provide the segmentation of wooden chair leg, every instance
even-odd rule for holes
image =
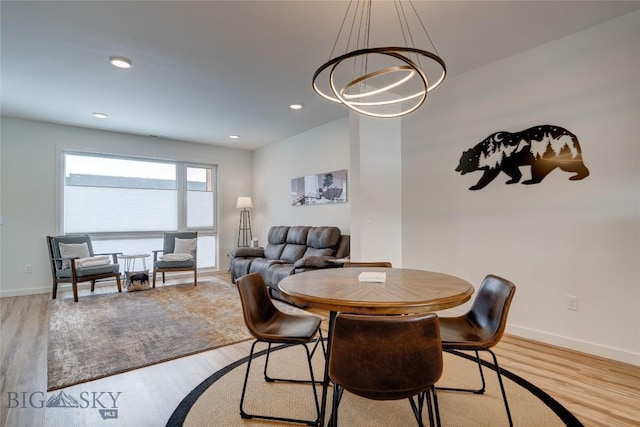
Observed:
[[[78,288],[77,283],[74,279],[72,282],[72,287],[74,298],[74,302],[78,302]]]
[[[197,269],[194,269],[194,286],[197,286]]]
[[[154,268],[153,275],[152,284],[152,288],[155,288],[156,286],[156,271]]]
[[[116,277],[118,292],[122,292],[122,286],[121,281],[119,273]]]
[[[165,273],[163,270],[162,275],[162,281],[164,285],[165,282]]]
[[[93,280],[91,282],[91,292],[94,292],[95,288],[95,282],[97,281]]]
[[[54,278],[53,282],[52,297],[52,299],[56,299],[57,295],[57,290],[58,284],[56,280]]]

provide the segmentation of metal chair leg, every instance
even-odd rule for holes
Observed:
[[[433,406],[429,400],[428,404],[429,402],[430,414],[431,414],[432,406],[435,413],[435,425],[439,427],[441,426],[441,422],[439,410],[439,406],[437,398],[436,390],[435,386],[426,392],[428,398],[430,392],[433,397]],[[431,416],[430,417],[430,423],[431,421]]]
[[[312,389],[314,397],[316,412],[316,420],[308,420],[271,416],[260,415],[247,413],[244,409],[244,402],[251,364],[253,358],[255,347],[259,341],[257,340],[252,344],[244,380],[240,404],[240,416],[244,419],[250,419],[254,418],[286,422],[302,423],[311,426],[315,426],[319,425],[320,415],[320,409],[317,392],[315,385],[317,382],[314,377],[311,357],[312,356],[306,344],[300,344],[305,348],[310,376],[311,380],[291,380],[273,379],[268,382],[277,381],[303,383],[308,383],[312,384]],[[271,348],[271,343],[269,343],[265,364],[265,379],[267,379],[266,374],[268,359]]]
[[[344,390],[344,388],[334,383],[334,388],[332,402],[332,409],[331,416],[329,422],[329,427],[337,427],[338,423],[337,424],[338,416],[338,410],[339,406]]]
[[[479,351],[475,351],[475,359],[479,370],[482,383],[481,388],[477,389],[458,388],[450,387],[443,387],[439,386],[435,388],[438,390],[449,391],[463,392],[467,392],[477,394],[484,394],[486,387],[485,379],[483,373],[482,365],[481,360],[479,355]]]
[[[483,374],[482,363],[479,355],[479,351],[485,351],[491,354],[501,390],[502,395],[510,426],[512,427],[513,423],[503,383],[499,365],[495,353],[490,349],[475,350],[476,359],[479,369],[482,382],[482,387],[478,389],[450,388],[452,387],[436,387],[437,390],[463,392],[467,392],[477,394],[484,394],[486,387],[485,379]]]
[[[417,396],[418,403],[417,404],[413,396],[408,399],[411,405],[412,410],[418,424],[418,427],[424,427],[422,419],[422,413],[424,398],[424,393],[419,393]],[[429,415],[431,420],[432,415],[430,411]]]
[[[282,382],[299,383],[303,383],[307,384],[312,382],[309,380],[287,379],[282,378],[278,378],[270,377],[267,372],[269,360],[271,349],[271,343],[269,343],[268,346],[265,364],[264,371],[264,378],[266,382]],[[313,349],[310,353],[310,357],[312,358],[317,348],[319,343],[322,343],[323,354],[325,352],[324,343],[322,337],[322,333],[323,332],[319,331],[320,337],[314,344]],[[322,381],[315,381],[314,379],[313,384],[322,384]],[[300,344],[303,345],[306,347],[306,344]]]
[[[488,349],[487,350],[492,356],[496,370],[501,390],[502,395],[510,426],[512,427],[513,423],[508,403],[506,394],[503,383],[502,377],[498,363],[497,358],[495,354],[492,350]]]

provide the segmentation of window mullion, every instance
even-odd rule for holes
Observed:
[[[184,163],[177,163],[177,177],[178,199],[178,230],[187,230],[186,210],[187,200],[187,186],[186,167]]]

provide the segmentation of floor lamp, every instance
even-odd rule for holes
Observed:
[[[238,197],[237,202],[237,208],[241,209],[238,236],[237,247],[249,247],[252,239],[251,225],[249,209],[253,207],[251,197],[248,197]]]

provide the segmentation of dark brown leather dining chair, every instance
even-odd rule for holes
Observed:
[[[443,350],[448,351],[462,350],[467,351],[473,351],[479,368],[482,385],[479,389],[470,389],[446,387],[438,387],[438,390],[469,392],[477,394],[484,394],[486,386],[479,351],[486,351],[492,356],[509,422],[512,427],[512,419],[496,355],[491,349],[501,340],[506,327],[508,312],[517,287],[512,282],[494,275],[487,275],[481,285],[470,310],[464,315],[457,317],[440,317],[440,328]]]
[[[354,262],[348,261],[350,262],[344,262],[343,267],[347,268],[352,267],[381,267],[392,268],[392,263],[390,262],[385,261],[363,262]]]
[[[269,296],[266,284],[260,273],[252,273],[238,278],[236,282],[241,300],[245,324],[256,341],[252,344],[246,371],[240,404],[240,414],[242,418],[248,419],[253,418],[300,423],[315,425],[319,424],[320,412],[317,393],[315,384],[319,382],[314,379],[311,359],[318,347],[318,343],[322,343],[322,348],[324,353],[324,345],[320,328],[321,320],[318,316],[283,313],[277,308]],[[252,414],[244,411],[244,402],[251,364],[253,359],[255,347],[258,342],[268,343],[264,372],[264,377],[266,382],[274,382],[279,381],[311,384],[315,401],[316,415],[316,420],[304,420],[282,417]],[[306,351],[310,380],[305,380],[274,378],[268,376],[267,371],[272,344],[301,345]],[[319,336],[310,352],[307,344],[314,343],[315,336]]]
[[[345,390],[362,397],[374,400],[392,400],[409,399],[415,417],[419,426],[422,426],[422,409],[426,400],[428,407],[430,425],[434,426],[434,410],[436,423],[440,426],[440,420],[436,393],[434,385],[440,377],[443,369],[442,348],[437,314],[432,313],[426,314],[398,316],[378,316],[339,314],[335,317],[329,360],[329,376],[334,385],[331,426],[337,427],[339,403]]]

